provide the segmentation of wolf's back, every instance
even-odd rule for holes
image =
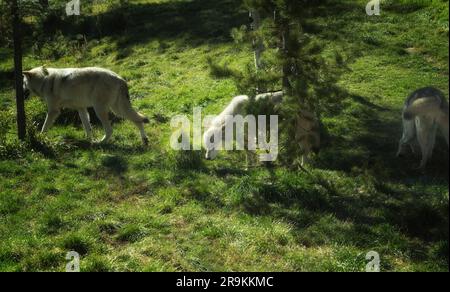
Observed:
[[[443,110],[441,105],[438,100],[430,98],[423,98],[415,101],[408,107],[405,110],[403,115],[404,119],[408,120],[412,120],[413,119],[417,116],[438,116],[442,111]]]
[[[411,120],[418,116],[430,116],[435,117],[443,113],[448,112],[448,103],[443,93],[437,89],[430,87],[426,88],[420,89],[411,94],[406,103],[404,111],[403,116],[405,120]]]

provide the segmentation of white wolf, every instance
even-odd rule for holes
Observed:
[[[218,149],[214,148],[214,144],[210,141],[217,138],[221,139],[223,130],[229,125],[226,124],[236,122],[232,119],[227,119],[227,117],[235,117],[236,115],[247,116],[247,107],[250,102],[250,98],[244,94],[233,98],[229,105],[215,118],[207,125],[207,129],[203,136],[203,143],[206,147],[206,153],[205,158],[208,160],[212,160],[216,158],[218,154]],[[260,94],[255,97],[255,101],[260,103],[263,102],[269,102],[273,104],[277,104],[281,103],[283,96],[283,92],[277,92]],[[253,143],[253,148],[255,148],[256,142],[256,137],[249,137],[248,140],[249,144]],[[246,158],[248,163],[248,152],[246,152]],[[253,150],[250,146],[248,150]]]
[[[31,93],[42,98],[46,103],[48,107],[48,113],[41,132],[47,131],[53,124],[59,115],[62,108],[67,108],[77,110],[85,130],[88,138],[92,140],[92,129],[90,123],[89,114],[86,108],[93,107],[105,131],[105,135],[100,142],[104,143],[108,142],[112,135],[112,129],[109,117],[110,109],[117,115],[133,122],[139,129],[142,140],[144,144],[148,144],[148,139],[144,129],[144,123],[149,123],[149,119],[132,109],[127,84],[125,80],[115,73],[109,70],[94,67],[88,68],[71,68],[61,69],[47,68],[43,66],[31,70],[23,72],[24,80],[24,91],[27,98]]]
[[[245,95],[243,95],[234,97],[230,104],[215,118],[212,120],[203,136],[204,145],[211,145],[210,147],[206,147],[206,151],[205,158],[208,160],[213,160],[217,157],[218,153],[218,149],[214,148],[212,144],[214,144],[212,140],[217,138],[222,139],[222,133],[226,126],[227,120],[227,116],[244,115],[245,113],[245,107],[248,103],[250,99]]]
[[[302,165],[307,162],[309,154],[314,151],[317,152],[320,146],[320,127],[315,115],[308,111],[302,110],[299,114],[296,121],[296,128],[295,139],[303,153],[302,161]],[[244,115],[249,114],[246,112],[250,99],[248,96],[243,95],[234,97],[230,103],[208,126],[203,138],[204,145],[210,145],[213,138],[221,138],[223,130],[227,127],[227,123],[235,121],[226,118],[227,116]],[[283,101],[283,94],[282,90],[277,92],[260,94],[255,97],[255,102],[260,104],[265,103],[269,103],[273,105],[280,105]],[[218,150],[211,146],[212,147],[206,147],[206,153],[205,158],[208,160],[212,160],[216,158],[218,154]],[[249,144],[252,143],[251,138],[248,139]]]
[[[414,151],[412,143],[417,139],[422,153],[422,159],[419,168],[424,168],[427,162],[431,157],[435,145],[436,135],[439,127],[449,146],[449,104],[442,92],[432,87],[428,87],[417,90],[410,95],[406,101],[403,111],[403,135],[400,141],[397,156],[402,154],[404,145],[410,145]]]

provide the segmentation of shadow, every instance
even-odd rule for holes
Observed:
[[[351,194],[327,181],[326,177],[316,176],[305,177],[291,181],[282,176],[272,182],[255,182],[250,189],[251,195],[243,195],[243,199],[239,204],[239,208],[253,216],[269,216],[290,224],[293,228],[293,234],[299,242],[307,247],[331,244],[339,244],[355,246],[364,249],[370,249],[379,244],[388,245],[396,237],[401,236],[410,239],[404,241],[401,246],[395,247],[409,252],[412,260],[419,260],[427,256],[425,247],[416,239],[428,244],[448,243],[448,220],[449,214],[448,203],[444,202],[436,206],[429,204],[423,198],[432,197],[434,193],[412,192],[407,193],[388,187],[384,184],[376,184],[377,193],[368,193],[363,195]],[[436,251],[435,256],[441,256],[448,261],[444,244],[441,249]]]
[[[156,122],[160,124],[165,124],[169,122],[170,121],[169,117],[162,113],[156,113],[152,114],[152,119]]]
[[[243,76],[240,76],[240,74],[229,68],[226,64],[222,66],[215,62],[212,58],[208,58],[208,63],[210,70],[210,74],[213,78],[220,79],[224,79],[232,77],[237,78],[243,78]]]
[[[374,33],[368,33],[364,27],[369,23],[381,23],[387,19],[381,20],[367,15],[365,11],[365,4],[357,1],[348,1],[330,0],[324,5],[317,6],[303,18],[303,29],[308,33],[319,35],[321,39],[325,39],[334,42],[339,43],[345,51],[346,61],[349,64],[364,55],[367,50],[373,52],[379,50],[383,55],[388,51],[396,55],[405,55],[404,48],[394,43],[386,42],[385,39]],[[408,13],[416,11],[426,6],[428,4],[412,3],[403,3],[391,3],[383,5],[383,10],[398,13]],[[400,29],[397,33],[401,33]]]
[[[436,211],[436,208],[433,208],[421,199],[425,196],[433,196],[433,193],[423,194],[424,193],[413,192],[408,195],[384,184],[378,183],[376,186],[377,191],[387,196],[385,197],[396,197],[396,199],[401,200],[403,204],[383,204],[388,207],[386,211],[386,218],[391,222],[398,226],[407,234],[412,237],[416,237],[428,242],[448,239],[448,228],[449,208],[442,208]]]
[[[322,5],[316,5],[302,18],[303,24],[302,22],[303,27],[307,33],[320,34],[321,36],[331,40],[344,40],[347,38],[354,38],[354,35],[348,35],[347,28],[352,26],[356,22],[363,22],[367,20],[367,16],[365,12],[365,6],[355,1],[349,1],[331,0]],[[317,22],[316,19],[325,19],[328,20],[324,23]],[[350,17],[352,19],[345,19]],[[330,29],[331,26],[334,29]],[[342,13],[344,11],[347,13]]]
[[[424,8],[428,6],[429,4],[423,2],[428,2],[424,0],[421,4],[420,1],[411,1],[411,3],[407,3],[404,1],[398,2],[394,1],[390,1],[383,9],[387,11],[390,11],[399,14],[412,13]]]
[[[362,172],[369,172],[378,179],[394,181],[423,177],[423,173],[414,170],[420,163],[420,154],[415,155],[408,153],[404,157],[398,158],[396,154],[398,147],[398,142],[402,135],[402,127],[401,110],[395,110],[382,107],[371,102],[365,97],[349,95],[351,99],[357,102],[356,106],[348,109],[343,113],[335,117],[340,123],[345,123],[346,127],[336,131],[332,134],[328,133],[326,147],[322,149],[315,162],[314,166],[320,169],[328,169],[342,171],[350,173],[356,170]],[[433,177],[448,181],[448,149],[443,139],[439,135],[433,155],[426,168],[426,176]],[[419,148],[416,153],[421,153]],[[350,131],[353,135],[347,135]]]
[[[122,58],[128,56],[132,51],[132,45],[147,43],[151,40],[161,40],[160,50],[165,50],[163,41],[177,40],[180,47],[190,46],[194,47],[204,43],[215,43],[228,42],[232,40],[230,33],[231,29],[247,23],[248,19],[247,12],[241,8],[241,0],[193,0],[191,1],[175,1],[159,3],[130,3],[126,2],[103,13],[96,15],[81,16],[76,19],[53,16],[48,19],[45,25],[48,34],[60,29],[66,35],[74,35],[81,34],[91,39],[111,36],[117,40],[117,47],[120,51],[118,57]]]
[[[395,236],[407,238],[399,248],[409,253],[411,259],[419,261],[433,256],[448,261],[448,201],[444,199],[438,203],[431,203],[426,198],[436,199],[436,194],[433,190],[436,185],[448,185],[448,149],[443,139],[439,137],[433,156],[424,172],[412,170],[420,163],[419,155],[409,155],[404,158],[396,158],[395,155],[402,130],[401,109],[389,109],[371,102],[367,97],[348,95],[349,99],[355,101],[351,107],[341,109],[340,113],[327,123],[342,123],[346,128],[334,127],[333,134],[328,133],[329,145],[319,153],[312,167],[326,171],[333,170],[345,173],[349,177],[367,177],[368,185],[373,184],[374,191],[363,191],[353,190],[347,186],[336,185],[321,174],[316,173],[299,175],[291,180],[284,175],[270,172],[270,181],[256,182],[249,188],[244,190],[252,195],[244,195],[239,205],[245,212],[254,216],[270,216],[289,223],[293,226],[293,233],[299,242],[306,246],[337,244],[351,245],[366,249],[373,248],[375,242],[388,246]],[[425,245],[436,247],[431,256]],[[350,224],[335,223],[333,218]],[[422,187],[417,189],[411,186],[418,184]],[[382,231],[385,227],[390,230]]]
[[[206,171],[206,165],[205,167],[203,156],[201,151],[193,151],[187,150],[189,151],[177,151],[173,154],[174,164],[175,171],[182,173],[185,172],[194,171],[201,172]]]
[[[389,111],[390,109],[377,105],[368,100],[368,99],[361,96],[355,95],[349,95],[350,98],[354,101],[360,104],[368,107],[375,110],[380,111]]]
[[[37,135],[36,131],[31,131],[29,126],[26,139],[30,149],[41,154],[45,157],[49,159],[56,159],[57,157],[57,151],[53,146],[52,144],[45,140],[41,140]]]
[[[249,173],[241,168],[229,167],[223,166],[225,167],[221,167],[213,168],[212,171],[213,174],[219,177],[224,177],[232,175],[233,176],[243,176],[248,174]]]
[[[147,146],[141,145],[126,145],[114,143],[114,141],[106,144],[96,143],[91,142],[86,139],[68,138],[64,138],[64,142],[68,147],[72,149],[89,150],[101,150],[113,155],[117,155],[125,153],[130,154],[142,154],[148,151]]]
[[[0,91],[7,89],[15,88],[14,87],[14,80],[15,76],[14,75],[14,71],[0,71]]]
[[[116,155],[106,155],[102,157],[101,161],[101,165],[107,169],[110,172],[116,175],[120,175],[124,173],[128,170],[128,162],[124,157]]]
[[[65,109],[61,109],[61,113],[55,122],[56,125],[72,125],[76,127],[81,127],[82,125],[78,112],[75,110]],[[92,126],[102,126],[101,122],[98,118],[93,108],[88,108],[90,118],[90,122]],[[109,117],[112,125],[123,121],[125,120],[117,116],[110,112]],[[38,115],[34,116],[33,121],[39,121],[41,125],[45,121],[46,113],[39,113]]]

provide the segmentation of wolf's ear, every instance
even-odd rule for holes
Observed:
[[[28,71],[23,71],[22,74],[23,76],[29,78],[32,74],[32,72]]]
[[[42,68],[42,70],[45,76],[49,75],[49,72],[47,68],[46,69],[46,65],[43,65]]]

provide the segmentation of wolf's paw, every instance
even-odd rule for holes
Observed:
[[[100,140],[94,142],[94,144],[100,145],[104,145],[108,143],[110,139],[109,138],[105,136],[106,137],[104,137]]]
[[[149,145],[149,141],[148,137],[146,137],[142,139],[142,141],[144,146],[148,146]]]

